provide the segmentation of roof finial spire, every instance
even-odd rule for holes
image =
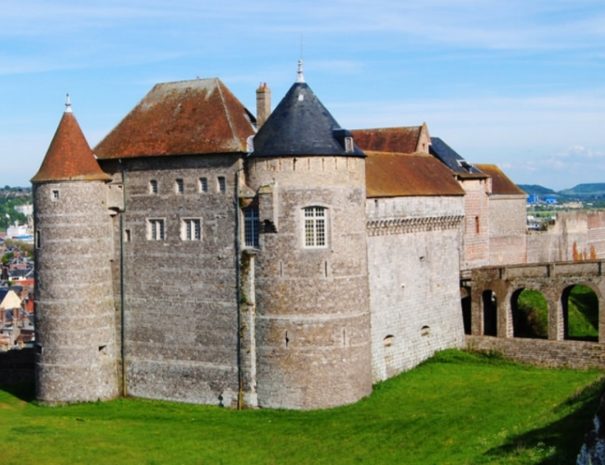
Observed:
[[[298,62],[297,77],[296,82],[299,83],[304,83],[305,81],[303,70],[303,60],[299,58]]]
[[[65,113],[72,113],[72,109],[71,100],[69,93],[66,94],[65,107]]]

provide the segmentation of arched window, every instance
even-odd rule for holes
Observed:
[[[303,208],[304,230],[304,246],[307,248],[322,248],[327,246],[326,229],[327,215],[326,208],[317,206]]]

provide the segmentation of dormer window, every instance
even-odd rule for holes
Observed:
[[[352,153],[354,150],[354,146],[353,137],[348,136],[344,138],[345,153]]]

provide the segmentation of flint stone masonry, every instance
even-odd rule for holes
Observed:
[[[374,382],[384,380],[416,365],[442,349],[464,346],[464,335],[460,310],[458,281],[459,259],[458,247],[463,210],[463,199],[459,197],[417,197],[413,198],[368,199],[366,206],[367,221],[372,233],[368,238],[368,250],[372,343],[372,374]],[[404,225],[394,231],[387,220],[395,220]],[[428,211],[434,220],[416,223],[416,219],[425,219]],[[406,228],[406,223],[414,226]]]
[[[124,341],[125,393],[136,396],[229,406],[237,403],[238,382],[237,363],[237,314],[236,251],[236,200],[235,177],[240,165],[240,156],[232,155],[184,156],[173,158],[140,158],[123,161],[123,172],[117,164],[107,162],[106,169],[112,171],[116,180],[123,183],[126,209],[123,214],[123,229],[129,230],[130,240],[123,243],[124,275]],[[182,240],[182,220],[191,218],[201,220],[201,240]],[[148,219],[163,219],[165,228],[163,240],[149,240]],[[202,176],[208,180],[208,192],[200,192],[199,180]],[[174,187],[176,179],[183,179],[184,193],[178,193]],[[226,192],[220,192],[219,176],[226,179]],[[151,179],[157,182],[158,192],[153,194],[149,188]],[[119,273],[113,287],[119,289]],[[115,247],[114,254],[119,261],[119,248]]]
[[[37,247],[35,276],[37,361],[37,397],[41,402],[56,403],[109,399],[119,395],[115,312],[111,270],[112,248],[111,220],[107,208],[105,183],[101,181],[59,182],[34,184],[34,205]]]
[[[306,408],[327,407],[354,402],[371,392],[370,343],[370,320],[368,302],[366,235],[364,216],[365,198],[364,158],[320,157],[314,156],[280,160],[276,159],[248,160],[247,184],[255,192],[267,185],[278,185],[272,209],[278,213],[279,233],[261,233],[260,252],[256,258],[256,337],[258,401],[260,406]],[[318,205],[327,209],[326,247],[305,248],[303,208]],[[258,215],[262,218],[268,216],[261,210]]]

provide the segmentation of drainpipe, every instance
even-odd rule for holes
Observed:
[[[235,174],[235,199],[234,203],[235,217],[235,259],[236,281],[236,294],[237,316],[237,361],[238,385],[237,410],[243,409],[244,403],[244,386],[242,362],[241,351],[242,342],[241,325],[241,266],[240,260],[241,248],[240,229],[241,231],[241,221],[239,209],[239,201],[240,189],[239,185],[240,179],[240,171],[243,169],[242,164],[242,160],[238,160],[238,168]]]
[[[120,158],[119,163],[121,167],[122,177],[123,203],[122,211],[119,213],[120,217],[119,225],[120,233],[120,267],[119,271],[120,275],[120,347],[121,369],[121,395],[126,397],[127,393],[126,385],[125,354],[125,350],[124,346],[125,338],[125,320],[124,316],[125,310],[124,297],[125,293],[124,270],[124,224],[123,217],[126,206],[126,170]]]

